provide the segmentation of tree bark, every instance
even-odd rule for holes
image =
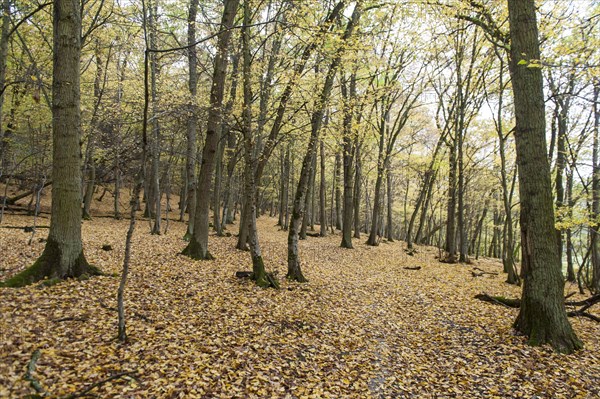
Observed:
[[[356,74],[352,73],[348,82],[342,82],[342,95],[344,99],[344,109],[343,128],[344,132],[343,139],[343,206],[342,237],[341,247],[352,249],[352,232],[354,212],[354,180],[355,176],[354,165],[354,158],[356,150],[355,145],[356,142],[352,126],[354,118],[354,106],[356,98]]]
[[[392,187],[393,183],[393,178],[390,170],[388,170],[386,176],[387,201],[387,212],[386,235],[386,239],[390,242],[394,242],[393,235],[393,191]]]
[[[0,36],[0,176],[4,173],[5,159],[5,132],[3,128],[3,110],[6,74],[8,49],[10,22],[10,10],[11,0],[2,0],[2,6],[0,12],[2,18]]]
[[[327,236],[327,226],[326,203],[326,186],[325,173],[326,169],[325,162],[325,151],[324,144],[323,140],[320,140],[320,181],[319,192],[320,226],[320,236],[323,237]]]
[[[360,157],[360,152],[361,148],[360,144],[356,139],[355,150],[356,148],[355,161],[356,165],[354,177],[353,176],[354,182],[353,208],[354,212],[354,238],[360,239],[360,229],[361,231],[360,222],[360,207],[361,193],[360,184],[362,177],[362,161]]]
[[[197,68],[197,54],[195,46],[191,46],[196,42],[196,22],[199,0],[190,0],[188,12],[187,41],[187,45],[192,47],[187,49],[188,67],[188,90],[190,95],[187,125],[186,148],[186,179],[185,198],[181,211],[182,217],[186,209],[189,215],[187,231],[184,237],[187,240],[191,239],[194,229],[194,216],[196,208],[196,169],[197,135],[197,86],[198,77]]]
[[[593,220],[597,220],[600,216],[600,125],[600,106],[598,102],[600,98],[600,80],[596,79],[594,83],[594,119],[593,142],[593,164],[592,187],[592,214]],[[600,223],[597,223],[592,226],[591,232],[592,266],[592,281],[591,288],[596,293],[600,293]]]
[[[6,286],[23,286],[45,278],[57,278],[61,279],[89,274],[96,274],[100,271],[89,265],[83,253],[81,234],[81,153],[79,144],[81,135],[80,88],[81,23],[79,2],[75,0],[55,0],[53,16],[54,51],[53,62],[52,106],[53,140],[53,159],[52,174],[53,180],[50,230],[44,251],[32,266],[3,283]]]
[[[302,282],[306,281],[301,270],[298,252],[298,232],[303,215],[309,175],[312,158],[315,154],[326,106],[332,90],[335,76],[339,67],[344,50],[344,45],[348,40],[352,34],[355,27],[358,23],[361,13],[361,4],[360,2],[355,6],[342,38],[342,44],[337,50],[327,72],[323,88],[318,100],[316,108],[311,117],[311,132],[306,153],[303,160],[297,188],[294,198],[293,206],[288,237],[288,272],[286,277],[291,280]]]
[[[551,181],[545,136],[545,115],[542,71],[535,64],[540,57],[535,0],[508,0],[511,46],[509,67],[513,85],[515,115],[516,119],[515,134],[521,204],[521,222],[522,266],[524,278],[521,309],[514,324],[516,330],[528,336],[528,342],[532,345],[550,344],[559,352],[570,353],[583,347],[567,319],[563,293],[564,286],[555,234]]]
[[[221,110],[224,94],[226,73],[228,61],[228,49],[236,12],[239,4],[239,0],[225,0],[219,36],[217,42],[217,52],[214,64],[214,70],[210,95],[210,105],[208,113],[206,138],[204,144],[196,198],[196,211],[194,217],[194,233],[188,245],[182,253],[194,259],[203,259],[208,260],[213,258],[208,249],[209,220],[210,189],[212,177],[214,170],[214,164],[222,115]]]

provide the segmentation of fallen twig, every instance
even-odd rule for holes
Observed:
[[[24,379],[30,382],[31,387],[39,394],[44,394],[45,392],[38,380],[32,375],[35,371],[37,361],[38,361],[41,356],[41,351],[37,348],[33,353],[27,367],[27,370],[24,376]]]
[[[121,378],[127,376],[134,377],[136,371],[126,371],[128,372],[123,372],[115,374],[104,379],[94,383],[90,385],[82,391],[78,392],[62,397],[62,399],[73,399],[85,396],[89,392],[94,389],[104,384],[113,380]]]
[[[69,321],[79,321],[83,322],[88,320],[88,318],[87,317],[83,317],[67,316],[69,317],[65,317],[52,320],[52,321],[56,323],[60,322]]]

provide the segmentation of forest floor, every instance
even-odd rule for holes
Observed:
[[[406,255],[403,242],[384,243],[375,248],[364,245],[364,239],[355,240],[355,250],[339,249],[340,234],[301,242],[300,252],[307,284],[285,282],[287,234],[274,227],[275,220],[264,217],[259,220],[260,239],[267,267],[282,279],[282,289],[260,289],[248,280],[234,277],[236,271],[251,269],[249,253],[235,250],[235,237],[210,237],[210,248],[215,261],[192,261],[178,254],[184,247],[185,224],[171,221],[168,235],[150,236],[147,221],[140,221],[135,234],[130,275],[126,293],[128,343],[115,341],[117,329],[116,295],[128,221],[101,217],[82,223],[86,259],[107,273],[84,281],[71,280],[49,287],[32,286],[20,289],[0,288],[0,397],[16,398],[35,393],[24,376],[33,353],[39,348],[41,355],[32,374],[50,397],[68,397],[118,373],[132,372],[94,387],[88,394],[101,398],[565,398],[600,398],[600,324],[579,317],[570,319],[586,348],[571,356],[557,355],[548,347],[531,348],[510,327],[518,311],[473,299],[480,292],[518,298],[521,289],[505,284],[503,274],[472,277],[473,266],[492,272],[502,271],[499,262],[481,258],[472,265],[451,265],[438,262],[435,249],[420,247],[414,257]],[[0,227],[0,280],[12,275],[31,263],[42,251],[47,230],[40,228],[31,246],[27,245],[31,233],[6,227],[31,225],[32,217],[8,215]],[[41,215],[37,225],[49,225],[48,215]],[[405,266],[421,266],[421,270],[405,270]],[[577,290],[575,286],[567,285],[566,294]],[[113,251],[101,250],[104,244],[112,245]]]

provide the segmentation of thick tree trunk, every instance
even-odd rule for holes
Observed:
[[[558,352],[570,353],[582,347],[567,318],[564,302],[564,286],[555,233],[551,182],[545,137],[545,117],[542,69],[529,64],[540,59],[539,43],[534,0],[508,0],[511,44],[510,53],[510,70],[513,86],[516,123],[515,134],[521,204],[521,223],[522,265],[524,280],[521,309],[514,325],[517,330],[527,336],[531,345],[551,344]]]
[[[214,164],[222,115],[221,110],[223,100],[228,59],[228,50],[233,24],[238,6],[240,0],[225,0],[224,8],[217,45],[217,51],[214,68],[210,97],[210,105],[208,113],[206,138],[203,150],[196,199],[196,210],[194,218],[194,230],[193,235],[183,253],[195,259],[214,259],[208,250],[209,220],[208,216],[209,212],[211,182],[214,170]]]
[[[54,42],[52,100],[53,125],[52,212],[49,234],[44,251],[32,266],[2,284],[6,286],[23,286],[45,278],[61,278],[76,277],[86,274],[97,274],[98,270],[88,264],[83,253],[81,234],[81,153],[79,144],[81,135],[80,90],[80,77],[79,68],[81,49],[81,24],[79,2],[71,0],[54,0],[53,22]]]

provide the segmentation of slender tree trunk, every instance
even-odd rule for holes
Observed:
[[[309,139],[308,148],[303,160],[297,188],[294,198],[292,215],[290,225],[288,237],[288,269],[287,278],[295,281],[302,282],[306,281],[301,270],[298,252],[298,232],[301,219],[305,210],[304,207],[309,174],[313,156],[316,156],[316,150],[325,111],[333,86],[335,76],[339,67],[344,50],[344,46],[340,45],[333,60],[329,67],[321,94],[315,110],[312,115],[311,122],[311,135]],[[343,43],[347,42],[359,20],[361,13],[361,3],[359,2],[355,7],[342,38]]]
[[[335,156],[335,174],[334,178],[335,192],[335,225],[337,230],[342,230],[342,202],[341,179],[341,171],[342,167],[341,156],[338,150]]]
[[[187,49],[188,67],[188,89],[190,96],[187,124],[186,151],[186,185],[185,192],[186,198],[184,202],[186,206],[182,206],[182,217],[186,207],[189,215],[188,226],[184,239],[189,240],[193,234],[194,228],[194,216],[196,208],[196,165],[197,143],[197,103],[197,83],[198,79],[197,66],[197,56],[196,47],[191,45],[196,42],[196,22],[199,0],[190,0],[188,12],[187,41],[187,45],[192,47]]]
[[[327,226],[326,203],[326,195],[325,164],[325,149],[323,140],[320,140],[320,188],[319,192],[320,204],[320,236],[323,237],[327,236]]]
[[[210,105],[208,113],[206,138],[203,150],[196,199],[196,207],[193,236],[183,253],[195,259],[214,259],[208,250],[208,243],[209,223],[208,218],[210,198],[210,189],[218,140],[218,131],[221,124],[221,108],[223,100],[228,59],[228,49],[236,12],[240,0],[225,0],[223,14],[217,44],[217,52],[214,64],[214,69],[210,97]]]
[[[566,145],[566,115],[564,115],[561,109],[557,114],[558,119],[557,124],[558,128],[557,145],[556,172],[555,180],[556,194],[556,210],[560,213],[563,209],[565,205],[565,198],[564,175],[567,160]],[[559,229],[556,230],[556,237],[559,257],[562,266],[563,252],[563,232]]]
[[[162,216],[161,211],[160,169],[161,141],[160,125],[158,115],[159,111],[158,102],[158,89],[157,85],[158,69],[158,59],[157,54],[153,52],[150,56],[150,61],[152,109],[153,118],[152,122],[153,142],[152,171],[152,183],[151,187],[153,191],[153,209],[154,223],[152,229],[152,234],[161,235],[161,220]],[[157,15],[158,9],[157,0],[153,0],[156,2],[149,7],[150,13],[150,44],[152,48],[157,48],[156,33],[157,35]]]
[[[304,207],[305,211],[303,217],[300,231],[299,235],[299,239],[305,240],[307,236],[307,230],[309,222],[310,204],[312,187],[314,183],[314,167],[316,156],[316,147],[315,149],[314,155],[311,159],[311,164],[309,174],[309,178],[307,190],[307,194],[305,198],[305,203]]]
[[[515,114],[516,119],[515,134],[521,204],[521,224],[522,265],[524,280],[520,311],[513,327],[527,336],[531,345],[551,344],[558,352],[570,353],[582,347],[567,318],[564,302],[564,283],[561,271],[559,254],[556,246],[551,182],[545,137],[545,117],[542,69],[528,64],[534,60],[540,60],[540,56],[535,4],[534,0],[508,0],[511,45],[510,50],[510,70],[513,86]]]
[[[456,190],[457,158],[457,143],[456,138],[453,138],[450,145],[449,160],[449,170],[448,191],[447,212],[446,237],[445,250],[447,254],[445,261],[449,263],[454,263],[457,261],[456,238]]]
[[[3,128],[3,110],[6,74],[8,49],[10,22],[10,10],[11,0],[2,0],[2,6],[0,13],[2,20],[0,35],[0,115],[0,176],[4,173],[5,161],[6,154],[5,153],[5,132]]]
[[[355,160],[356,165],[354,177],[354,193],[353,197],[354,223],[354,238],[360,239],[360,209],[361,193],[360,184],[362,177],[362,162],[360,158],[360,146],[358,143],[354,145],[356,149]]]
[[[97,43],[97,47],[95,52],[96,66],[96,73],[94,81],[94,92],[95,104],[90,124],[90,129],[84,165],[84,178],[87,173],[87,180],[85,186],[85,191],[82,214],[82,219],[91,220],[90,210],[95,188],[96,168],[94,158],[96,136],[98,127],[98,114],[104,89],[103,81],[106,81],[106,75],[103,76],[103,69],[102,60],[100,54],[99,44]],[[107,58],[107,67],[108,65],[108,56]]]
[[[356,75],[353,73],[350,77],[348,84],[342,83],[342,94],[345,101],[344,108],[344,112],[343,127],[344,131],[342,148],[343,152],[343,209],[342,236],[341,247],[350,249],[353,248],[352,241],[352,232],[354,212],[354,180],[355,176],[354,165],[354,158],[356,150],[354,144],[356,142],[352,125],[354,118],[354,104],[356,97]]]
[[[243,55],[243,90],[244,94],[243,113],[243,130],[246,170],[245,177],[246,179],[244,211],[246,215],[246,223],[248,223],[248,242],[252,260],[253,268],[252,277],[256,284],[262,287],[267,287],[271,285],[267,276],[258,239],[258,233],[256,225],[257,211],[257,183],[254,179],[257,165],[257,161],[255,149],[255,138],[252,133],[252,95],[251,88],[252,84],[251,77],[251,56],[249,44],[250,36],[249,32],[251,22],[250,15],[251,13],[249,1],[245,0],[243,9],[244,11],[244,27],[242,31]]]
[[[592,216],[593,220],[599,220],[600,216],[600,125],[600,106],[598,103],[600,99],[600,79],[597,78],[594,82],[594,119],[593,142],[593,164],[592,187]],[[596,223],[591,230],[591,245],[592,281],[591,288],[596,293],[600,293],[600,223]]]
[[[386,176],[387,200],[387,214],[386,233],[386,237],[389,242],[394,242],[393,235],[393,191],[392,187],[393,183],[393,178],[390,170],[388,170]]]

